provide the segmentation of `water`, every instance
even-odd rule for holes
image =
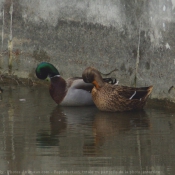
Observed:
[[[174,164],[175,160],[175,111],[164,109],[160,107],[147,107],[144,111],[136,112],[111,113],[98,111],[95,107],[60,107],[55,104],[49,95],[48,89],[44,87],[10,87],[6,86],[0,103],[0,174],[20,174],[24,175],[33,174],[46,174],[50,175],[55,174],[84,174],[121,174],[156,174],[160,175],[167,174],[175,174]]]

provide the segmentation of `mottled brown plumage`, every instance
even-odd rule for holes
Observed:
[[[137,88],[124,86],[115,85],[109,84],[104,82],[99,72],[99,71],[94,68],[90,67],[89,67],[84,70],[84,71],[82,75],[83,79],[86,83],[92,83],[94,86],[91,93],[92,94],[92,98],[95,104],[99,110],[104,111],[110,111],[114,112],[117,111],[121,111],[138,110],[143,108],[150,93],[152,92],[153,86]]]

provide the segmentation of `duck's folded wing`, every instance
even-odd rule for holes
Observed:
[[[67,79],[66,83],[67,81],[67,87],[69,88],[80,89],[85,90],[91,92],[91,91],[93,87],[94,86],[90,83],[85,83],[81,77],[73,77],[75,78],[71,78]]]
[[[131,100],[132,99],[139,99],[147,97],[151,92],[153,88],[152,86],[146,87],[136,88],[124,86],[118,86],[117,89],[118,94],[123,97]]]

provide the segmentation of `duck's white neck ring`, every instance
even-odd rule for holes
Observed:
[[[56,75],[52,77],[49,78],[61,77],[59,76],[61,75]]]

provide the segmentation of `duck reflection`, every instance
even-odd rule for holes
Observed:
[[[54,108],[55,109],[51,112],[50,119],[50,133],[47,132],[49,131],[40,131],[37,136],[37,142],[39,146],[44,147],[58,146],[59,144],[59,135],[66,131],[66,129],[78,128],[81,124],[81,126],[91,124],[94,117],[94,114],[98,111],[96,107],[64,107],[58,106]]]
[[[49,131],[40,131],[37,136],[37,141],[38,145],[42,147],[57,146],[59,145],[59,142],[58,135],[66,129],[67,125],[65,114],[63,112],[60,108],[61,107],[55,107],[50,116],[50,133],[47,132]]]
[[[131,130],[137,130],[150,128],[150,122],[145,111],[127,112],[118,113],[104,112],[99,111],[97,108],[93,107],[61,107],[57,106],[51,113],[50,118],[50,131],[40,131],[37,136],[37,142],[40,147],[45,147],[60,146],[61,141],[61,148],[65,155],[66,155],[64,148],[71,149],[73,153],[73,151],[77,142],[79,146],[76,150],[82,149],[83,156],[91,156],[99,154],[101,149],[101,146],[110,141],[114,139],[116,140],[118,136],[120,136]],[[70,143],[70,138],[75,138],[71,141]]]
[[[86,142],[84,145],[83,150],[84,155],[91,155],[89,156],[95,155],[100,153],[100,146],[101,146],[106,142],[112,140],[113,138],[118,136],[124,134],[132,129],[146,129],[150,128],[150,122],[147,115],[145,111],[141,111],[127,112],[117,113],[103,112],[99,111],[95,116],[93,123],[93,131],[94,140],[91,140],[91,143]]]

